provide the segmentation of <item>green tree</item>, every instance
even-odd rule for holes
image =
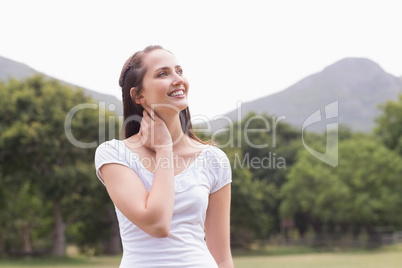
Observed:
[[[280,189],[287,179],[286,175],[289,169],[294,163],[296,159],[296,153],[302,145],[300,134],[291,126],[284,121],[277,117],[264,114],[260,116],[254,113],[250,113],[241,120],[240,136],[236,131],[234,136],[236,142],[240,147],[244,156],[247,156],[241,160],[246,160],[247,167],[250,171],[255,182],[266,186],[269,190],[261,201],[264,208],[264,213],[270,220],[271,225],[266,225],[266,229],[264,233],[271,235],[281,232],[281,220],[279,214],[279,207],[281,202],[280,195]]]
[[[264,237],[272,227],[272,219],[264,212],[264,204],[268,202],[274,203],[275,200],[271,193],[273,189],[269,187],[266,183],[252,180],[252,173],[246,168],[242,168],[238,167],[237,158],[242,158],[242,153],[240,149],[236,148],[226,148],[226,153],[231,162],[232,170],[232,184],[231,219],[231,246],[237,248],[248,248],[253,241],[258,237]]]
[[[105,188],[102,185],[103,189],[98,188],[91,193],[91,198],[86,201],[86,206],[81,208],[82,217],[72,225],[68,233],[68,235],[75,243],[83,253],[93,253],[97,255],[105,254],[110,255],[121,254],[121,243],[118,222],[115,212],[115,209]]]
[[[370,235],[374,235],[377,227],[382,226],[387,226],[391,228],[396,228],[402,224],[402,217],[399,211],[402,206],[402,185],[401,180],[402,172],[401,159],[395,152],[391,151],[371,138],[359,135],[355,138],[339,142],[339,165],[334,168],[315,158],[305,151],[300,151],[297,163],[292,167],[288,177],[288,182],[283,186],[282,191],[283,201],[280,209],[282,218],[296,217],[294,215],[303,215],[310,223],[318,234],[323,233],[323,227],[338,225],[345,233],[348,228],[365,228]]]
[[[281,185],[286,181],[286,174],[289,167],[295,162],[297,149],[303,145],[296,130],[276,117],[272,116],[249,113],[240,122],[236,122],[226,131],[214,132],[210,138],[217,142],[230,158],[232,165],[233,174],[232,213],[232,228],[238,234],[248,232],[247,230],[253,230],[254,237],[265,238],[269,235],[280,232],[280,220],[279,213],[280,197],[279,193]],[[249,217],[242,217],[247,210]],[[236,215],[240,216],[235,220]]]
[[[379,106],[382,112],[380,116],[376,120],[377,125],[376,126],[374,132],[381,142],[385,144],[389,149],[394,150],[400,155],[402,155],[402,94],[400,94],[398,100],[394,101],[387,101],[386,103]]]
[[[0,228],[5,236],[5,243],[7,244],[9,249],[15,251],[21,247],[23,254],[34,255],[34,241],[39,243],[38,238],[39,233],[33,230],[48,229],[48,224],[51,219],[46,213],[49,212],[48,208],[33,191],[29,181],[25,181],[22,185],[13,189],[7,189],[4,194],[6,204],[5,209],[1,213],[2,220],[0,224]],[[12,184],[8,183],[4,183],[11,187]]]
[[[100,108],[80,90],[75,90],[54,80],[48,80],[41,76],[37,76],[21,81],[11,80],[6,84],[2,84],[0,90],[0,174],[14,178],[6,186],[17,185],[22,186],[28,183],[34,193],[41,201],[43,205],[49,203],[51,210],[53,222],[52,241],[52,251],[54,255],[61,256],[65,254],[66,239],[66,228],[83,216],[84,208],[93,197],[94,191],[104,191],[94,175],[94,169],[93,158],[96,144],[102,141],[104,134],[99,132],[106,120],[99,120]],[[73,114],[71,110],[81,104],[85,104],[84,109],[77,109]],[[92,143],[87,149],[77,142]],[[71,119],[71,125],[65,124],[69,114]],[[71,137],[77,139],[72,141]]]

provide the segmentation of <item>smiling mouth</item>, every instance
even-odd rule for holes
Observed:
[[[182,90],[179,90],[175,91],[169,94],[168,96],[170,97],[174,97],[182,95],[184,95],[184,91]]]

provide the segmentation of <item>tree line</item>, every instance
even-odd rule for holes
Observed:
[[[303,145],[300,131],[282,121],[277,124],[274,131],[267,128],[266,121],[273,119],[267,115],[248,114],[239,122],[235,122],[231,133],[224,131],[213,137],[197,132],[203,139],[210,139],[223,149],[231,162],[233,180],[232,189],[231,233],[233,247],[248,247],[253,241],[282,234],[286,228],[293,228],[302,237],[311,230],[317,236],[336,234],[340,235],[351,234],[356,236],[364,231],[373,236],[381,230],[400,230],[402,226],[402,194],[402,96],[396,101],[390,101],[380,106],[381,114],[376,120],[376,129],[370,134],[354,133],[342,125],[337,132],[339,165],[333,167],[312,156]],[[81,148],[72,144],[66,134],[66,115],[76,106],[84,103],[93,104],[95,108],[76,110],[69,126],[73,137],[83,143],[118,138],[117,115],[104,110],[81,91],[42,76],[35,76],[24,80],[11,80],[0,84],[0,256],[36,255],[47,254],[64,256],[68,244],[76,245],[81,251],[96,254],[119,254],[121,250],[118,225],[113,206],[104,187],[95,176],[94,161],[95,147]],[[309,133],[303,138],[309,146],[324,153],[328,133],[321,134]],[[246,125],[250,128],[260,130],[240,133]]]

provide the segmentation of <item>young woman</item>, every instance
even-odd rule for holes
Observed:
[[[124,64],[119,82],[123,93],[125,139],[107,141],[98,147],[95,156],[95,164],[98,178],[103,182],[115,206],[120,228],[123,247],[123,255],[120,268],[162,267],[189,268],[193,267],[212,268],[234,268],[230,249],[229,224],[231,171],[228,159],[221,150],[198,139],[192,129],[187,99],[189,85],[181,67],[172,53],[159,46],[150,46],[130,57]]]

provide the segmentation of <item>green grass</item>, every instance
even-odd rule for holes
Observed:
[[[234,252],[234,262],[236,268],[381,268],[398,268],[402,267],[402,245],[373,250],[367,250],[331,252],[316,252],[316,250],[310,248],[294,247],[268,247],[263,250],[257,250],[249,252]],[[0,260],[0,267],[5,268],[28,268],[26,267],[57,268],[90,268],[94,267],[107,268],[115,268],[119,266],[120,257],[72,257],[63,259],[47,258],[23,259],[16,259]]]
[[[298,255],[280,256],[268,256],[240,257],[234,259],[236,268],[244,268],[248,267],[257,268],[280,268],[349,268],[400,268],[402,263],[402,252],[390,252],[386,253],[378,253],[374,254],[362,253],[356,253],[352,254],[344,253],[319,253]]]

